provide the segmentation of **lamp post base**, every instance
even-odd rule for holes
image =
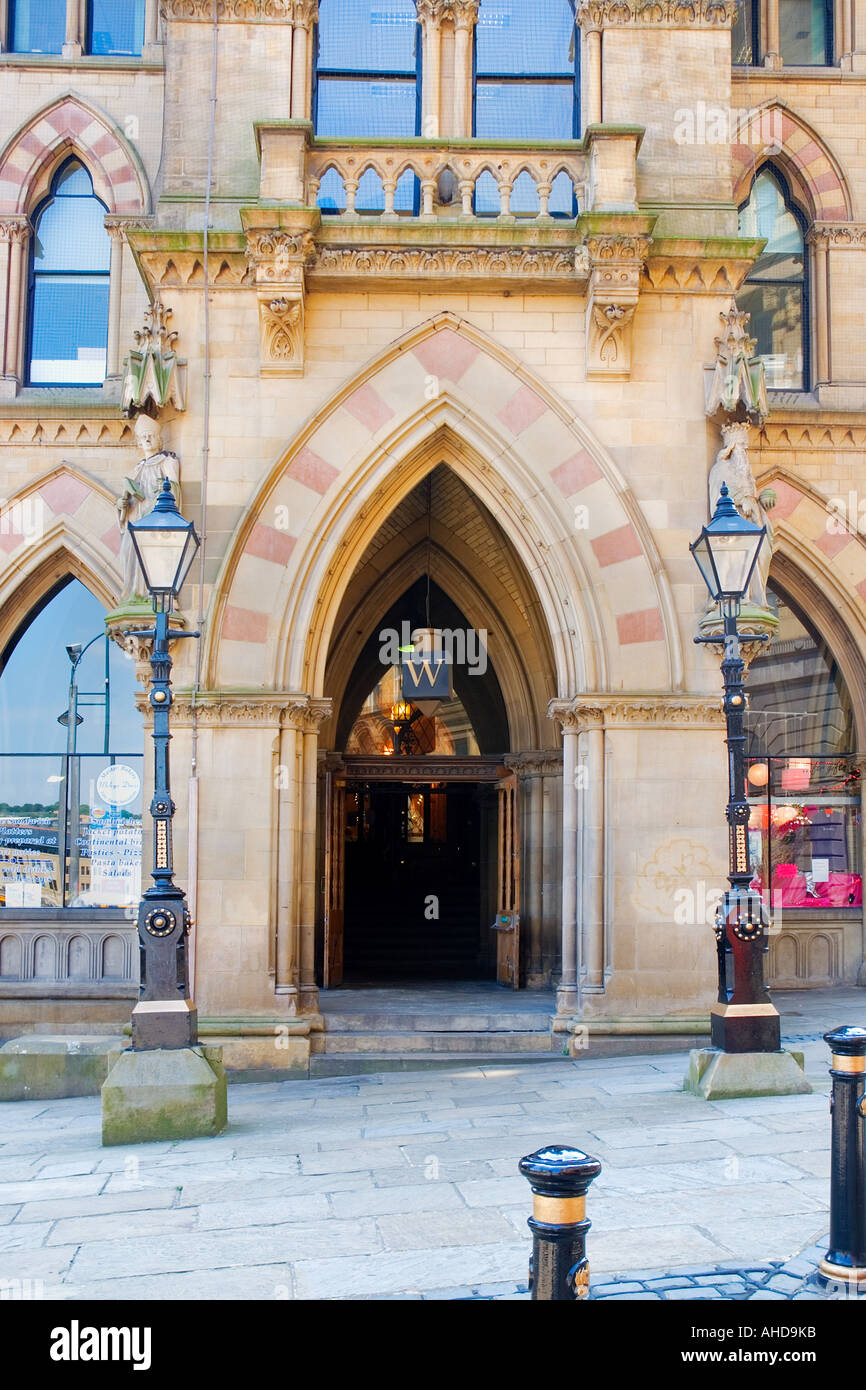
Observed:
[[[781,1048],[781,1033],[780,1016],[773,1003],[716,1003],[711,1010],[711,1041],[714,1048],[729,1053],[778,1053]]]
[[[102,1088],[102,1144],[108,1146],[215,1136],[225,1128],[227,1121],[226,1078],[219,1047],[199,1046],[188,1048],[154,1049],[124,1052],[111,1070]]]
[[[196,1006],[188,999],[139,1001],[132,1012],[132,1044],[135,1051],[159,1049],[179,1049],[193,1047],[198,1043]]]
[[[802,1053],[785,1051],[727,1052],[714,1049],[702,1049],[690,1051],[688,1072],[684,1082],[684,1090],[706,1100],[782,1095],[809,1094],[813,1090],[804,1073]]]

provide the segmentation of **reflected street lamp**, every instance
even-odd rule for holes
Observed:
[[[752,877],[748,841],[749,806],[746,793],[744,716],[746,708],[744,672],[737,621],[743,599],[747,593],[766,534],[766,527],[759,526],[739,514],[724,483],[714,516],[690,548],[713,601],[720,606],[724,627],[724,657],[722,663],[729,778],[729,799],[726,812],[729,830],[729,888],[717,913],[715,928],[718,956],[719,994],[711,1013],[711,1038],[713,1047],[729,1053],[778,1052],[781,1047],[779,1015],[771,1001],[764,977],[764,957],[768,946],[766,935],[769,923],[760,894],[749,888]],[[718,644],[719,636],[699,636],[694,641]],[[769,640],[768,635],[750,636],[749,641]],[[728,957],[734,966],[729,984]]]
[[[166,479],[152,511],[136,522],[127,523],[132,543],[155,613],[155,627],[132,635],[153,639],[149,700],[153,713],[154,785],[151,813],[153,820],[153,885],[143,895],[139,908],[138,923],[141,958],[141,994],[132,1016],[133,1050],[185,1048],[197,1043],[197,1015],[188,992],[187,939],[191,922],[184,891],[173,882],[172,824],[175,806],[171,798],[169,768],[169,720],[172,660],[169,649],[169,616],[201,543],[192,522],[185,521],[177,509],[170,482]],[[173,639],[200,635],[174,631]]]

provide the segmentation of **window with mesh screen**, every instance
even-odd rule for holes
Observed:
[[[748,201],[740,208],[739,227],[741,237],[766,239],[766,245],[737,295],[738,308],[750,314],[749,331],[757,341],[757,352],[763,359],[767,384],[769,388],[802,390],[807,388],[806,265],[802,219],[794,207],[784,180],[774,169],[766,165],[754,180]]]
[[[104,225],[105,207],[95,196],[88,171],[75,159],[67,161],[53,179],[51,194],[35,216],[31,255],[28,381],[35,385],[100,385],[105,376],[108,323],[110,241]]]
[[[579,112],[577,98],[577,65],[579,45],[573,5],[569,0],[483,0],[479,10],[475,39],[474,134],[479,138],[494,140],[569,140],[579,135]]]
[[[757,64],[758,60],[757,52],[758,48],[757,38],[758,28],[758,0],[737,0],[736,10],[732,32],[732,61],[733,65],[749,66]]]
[[[88,8],[88,51],[95,55],[140,55],[144,36],[144,18],[145,0],[90,0]]]
[[[407,138],[420,134],[420,119],[418,65],[420,39],[414,0],[321,0],[317,32],[314,122],[317,134],[324,137]]]
[[[828,0],[779,0],[779,38],[781,55],[785,66],[820,66],[831,65],[833,61],[832,7]]]
[[[9,17],[9,32],[12,51],[53,54],[60,53],[65,40],[66,26],[66,0],[12,0]]]

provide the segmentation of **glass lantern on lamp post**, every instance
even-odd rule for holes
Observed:
[[[737,620],[752,579],[767,530],[744,518],[737,510],[724,483],[714,516],[690,548],[714,603],[719,605],[723,621],[724,656],[722,663],[729,779],[729,799],[726,812],[729,832],[729,888],[719,909],[715,927],[718,955],[719,995],[711,1013],[711,1037],[713,1046],[725,1052],[778,1052],[781,1046],[779,1014],[771,1002],[764,978],[764,958],[767,948],[766,935],[769,923],[760,894],[749,888],[752,876],[748,840],[749,806],[746,793],[744,716],[746,708],[743,662]],[[719,636],[700,636],[694,641],[718,644]],[[770,639],[750,634],[749,641]],[[729,982],[729,956],[734,966]]]
[[[166,479],[152,511],[127,527],[154,611],[155,627],[132,635],[153,639],[149,701],[153,714],[154,784],[151,812],[153,820],[153,885],[144,893],[139,908],[138,923],[142,970],[140,1000],[132,1014],[133,1050],[189,1047],[197,1042],[197,1013],[188,993],[187,939],[191,922],[184,891],[174,883],[172,824],[175,809],[170,790],[169,757],[172,658],[169,649],[169,616],[201,543],[192,523],[183,518],[177,508],[170,482]],[[172,639],[200,635],[174,631]]]

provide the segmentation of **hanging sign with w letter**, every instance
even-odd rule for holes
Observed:
[[[431,700],[447,700],[451,698],[450,669],[448,655],[442,651],[437,653],[419,654],[404,658],[402,670],[402,692],[404,700],[417,704],[422,701]]]

